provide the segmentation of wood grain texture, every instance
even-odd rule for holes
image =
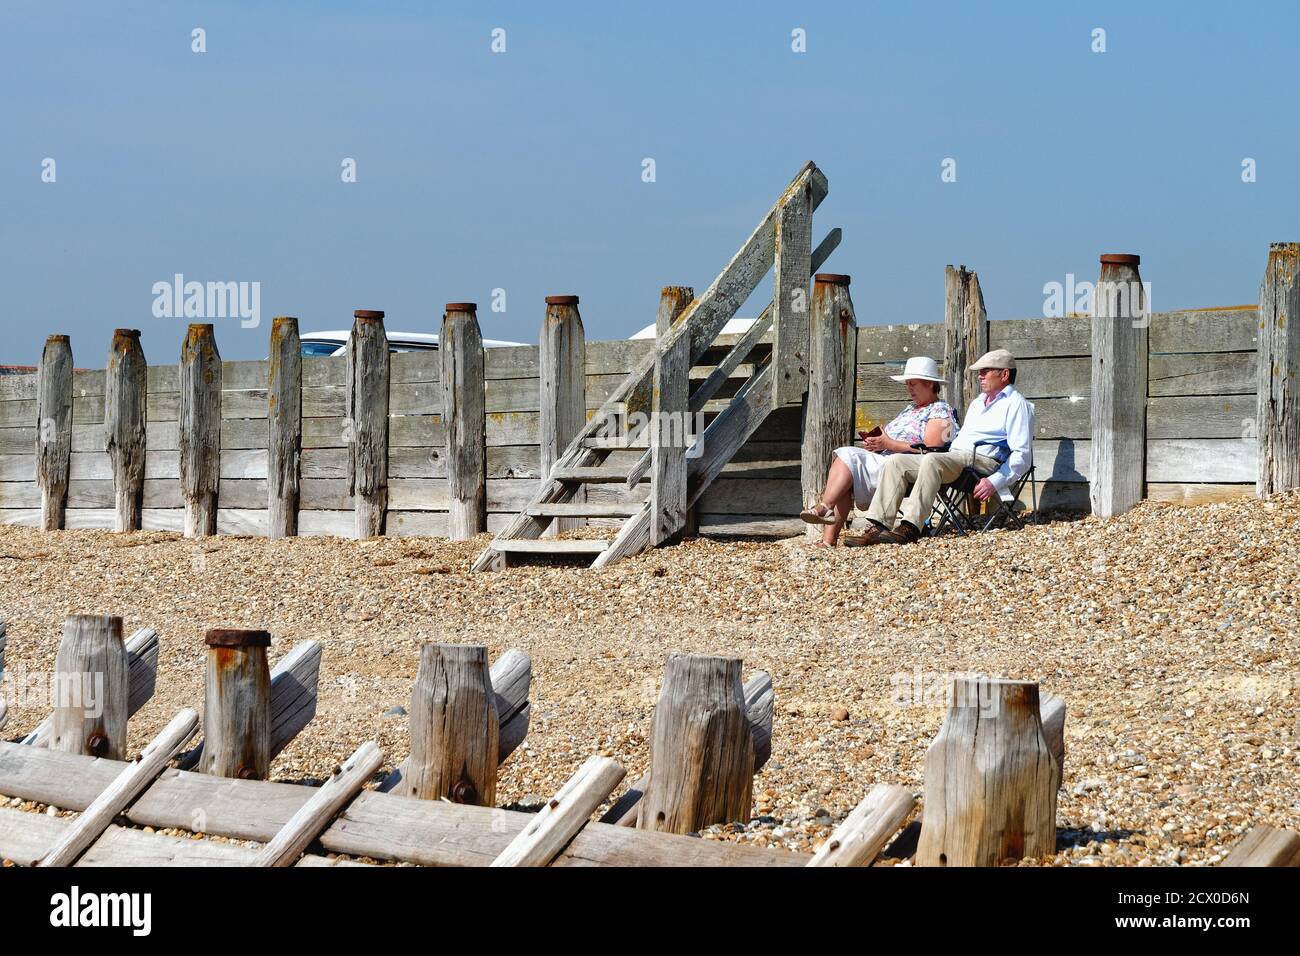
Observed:
[[[351,455],[347,494],[352,495],[355,518],[355,538],[366,539],[383,534],[388,500],[389,399],[389,353],[382,313],[356,313],[347,355],[347,408],[345,434]]]
[[[854,867],[869,866],[893,835],[900,829],[915,807],[916,801],[909,789],[895,785],[877,784],[816,852],[807,865],[811,867]]]
[[[750,819],[754,749],[741,680],[741,660],[676,654],[669,656],[652,722],[650,778],[639,811],[638,828],[685,834],[713,824]]]
[[[104,416],[105,450],[112,477],[117,531],[133,531],[141,528],[146,470],[146,435],[148,412],[148,365],[140,344],[139,330],[116,329],[106,363]]]
[[[449,537],[453,540],[465,540],[486,530],[486,428],[484,404],[484,353],[481,334],[475,311],[455,310],[444,314],[440,342],[441,370],[446,430],[446,452],[448,483]]]
[[[665,333],[660,339],[663,349],[656,352],[653,377],[654,381],[650,430],[650,507],[649,544],[656,547],[667,543],[684,530],[687,520],[687,447],[691,440],[689,433],[690,417],[687,410],[689,398],[689,339],[679,338],[669,344]],[[671,296],[671,289],[665,289],[665,297]]]
[[[216,534],[217,502],[222,442],[221,411],[222,366],[211,324],[190,324],[183,344],[179,372],[179,418],[177,436],[180,484],[184,500],[186,537],[202,537]]]
[[[491,863],[491,867],[548,867],[564,848],[589,821],[593,813],[623,779],[626,770],[610,758],[596,756],[588,759]]]
[[[283,867],[295,865],[307,848],[330,823],[337,814],[360,792],[367,781],[378,769],[382,762],[382,752],[373,740],[363,744],[319,787],[275,836],[258,853],[252,864],[258,867]]]
[[[848,284],[814,281],[811,315],[809,321],[807,392],[801,453],[801,504],[805,507],[819,503],[835,449],[850,444],[853,438],[856,367],[856,321]],[[817,526],[809,525],[806,532],[808,537],[821,536]],[[762,508],[749,509],[762,512]]]
[[[986,310],[977,274],[962,265],[958,270],[947,264],[945,268],[945,346],[942,358],[946,385],[943,397],[959,414],[963,413],[970,401],[978,392],[978,380],[968,366],[989,350],[989,329]]]
[[[36,479],[41,491],[41,530],[57,530],[63,527],[69,479],[73,409],[73,358],[69,338],[65,335],[52,335],[46,340],[37,375],[37,398],[34,418],[36,423]]]
[[[418,672],[413,686],[410,713],[411,753],[403,793],[428,800],[448,799],[454,802],[490,806],[495,802],[498,758],[499,721],[485,647],[428,643],[422,647]]]
[[[586,424],[586,378],[585,369],[586,347],[585,332],[576,302],[547,304],[539,341],[539,468],[541,475],[546,476],[564,451]],[[580,518],[562,517],[553,521],[546,534],[555,534],[585,525]],[[484,410],[500,411],[488,402]],[[492,391],[493,382],[486,385],[488,394]],[[580,490],[573,500],[582,501]]]
[[[775,700],[771,676],[763,671],[757,671],[743,687],[746,711],[754,748],[754,773],[758,773],[770,758],[774,707]],[[630,827],[636,825],[641,800],[649,783],[648,772],[629,787],[601,818],[601,822]]]
[[[808,390],[809,348],[809,284],[812,243],[813,181],[809,178],[783,194],[776,214],[773,261],[774,272],[772,310],[772,361],[776,369],[773,390],[774,403],[778,405],[800,402]]]
[[[199,714],[190,707],[178,712],[168,724],[144,749],[138,759],[128,764],[107,788],[101,792],[72,824],[61,833],[52,847],[39,863],[41,867],[70,867],[103,833],[117,816],[152,783],[176,754],[199,729]]]
[[[268,509],[268,537],[274,539],[297,536],[302,458],[302,361],[298,321],[295,317],[278,316],[273,319],[270,342],[267,389],[268,445],[265,463]],[[223,478],[225,465],[223,454]]]
[[[1052,754],[1041,723],[1038,684],[992,679],[955,679],[953,700],[942,726],[925,759],[924,788],[924,819],[915,864],[925,866],[995,866],[1008,859],[1035,858],[1054,854],[1056,843],[1055,811],[1062,770]]]
[[[1300,836],[1289,831],[1264,825],[1258,825],[1253,827],[1244,835],[1221,865],[1225,867],[1300,867]]]
[[[55,669],[58,690],[52,717],[50,748],[64,752],[119,759],[125,754],[129,699],[129,660],[122,636],[122,621],[120,617],[93,615],[71,615],[65,619],[62,639],[56,656]]]
[[[1258,448],[1256,490],[1261,497],[1300,486],[1300,325],[1300,243],[1273,243],[1270,247],[1265,275],[1261,285],[1258,315],[1257,412]]]
[[[266,779],[270,763],[270,676],[267,658],[268,634],[258,631],[209,631],[207,635],[205,693],[203,717],[204,741],[199,767],[207,774],[244,779]]]
[[[1144,497],[1148,353],[1148,327],[1142,316],[1146,295],[1141,291],[1138,266],[1103,262],[1096,294],[1096,314],[1092,322],[1091,452],[1090,491],[1093,515],[1108,518],[1128,511]]]

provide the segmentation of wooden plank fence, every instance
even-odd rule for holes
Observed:
[[[483,361],[468,362],[460,351],[394,353],[387,360],[386,462],[375,442],[384,429],[355,415],[380,406],[375,394],[354,404],[346,357],[285,359],[297,327],[277,318],[269,347],[276,361],[219,361],[217,399],[182,392],[183,365],[150,365],[144,373],[143,449],[139,440],[139,335],[118,329],[105,370],[81,369],[71,372],[71,416],[59,413],[70,343],[55,335],[43,359],[48,389],[41,399],[40,372],[0,376],[0,522],[50,527],[185,530],[188,506],[191,534],[207,530],[207,487],[215,486],[215,531],[227,534],[357,535],[359,519],[366,534],[460,536],[479,530],[498,532],[528,503],[580,405],[590,417],[654,346],[654,340],[584,341],[576,296],[557,296],[547,306],[541,330],[545,346],[477,349],[478,321],[466,302],[447,314],[456,338]],[[1285,412],[1292,404],[1292,338],[1273,336],[1262,400],[1257,305],[1155,313],[1120,349],[1144,351],[1145,386],[1140,400],[1119,384],[1131,411],[1126,436],[1141,422],[1142,463],[1131,453],[1115,469],[1147,498],[1191,504],[1251,493],[1260,474],[1260,435],[1270,435],[1270,483],[1299,454]],[[966,363],[975,348],[1008,348],[1018,359],[1017,387],[1036,407],[1035,462],[1042,508],[1088,511],[1092,462],[1114,442],[1095,448],[1094,324],[1088,317],[988,321],[977,275],[964,269],[949,276],[947,322],[858,327],[848,345],[817,341],[854,369],[854,425],[860,429],[892,419],[906,403],[905,387],[889,379],[910,356],[931,355],[947,369],[953,355]],[[795,516],[814,483],[815,461],[841,438],[802,425],[804,410],[792,402],[776,407],[692,508],[686,526],[708,534],[790,534],[803,530]],[[726,336],[687,373],[694,383],[710,381],[707,421],[772,350],[773,332],[758,336]],[[609,506],[610,518],[564,519],[567,524],[617,525],[621,509],[643,501],[652,483],[592,485],[584,490],[591,503]],[[456,387],[483,400],[449,408],[444,378],[450,366]],[[631,469],[647,457],[643,447],[614,452],[609,467]],[[743,365],[716,366],[741,338],[754,345]],[[211,404],[212,424],[182,423],[182,411]],[[197,326],[198,342],[215,361],[216,344]],[[382,313],[360,313],[367,325],[382,331]],[[448,427],[448,413],[482,420]],[[182,482],[182,443],[193,473]],[[835,327],[819,316],[809,334]],[[815,406],[832,380],[816,382]],[[372,388],[377,371],[355,380]]]

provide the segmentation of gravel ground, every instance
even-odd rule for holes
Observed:
[[[1064,522],[966,539],[946,538],[900,548],[812,550],[799,542],[687,542],[595,572],[568,567],[531,567],[471,576],[467,565],[487,541],[298,539],[286,541],[225,537],[196,542],[165,533],[41,532],[0,527],[0,614],[8,621],[8,666],[51,670],[65,613],[113,613],[124,617],[128,633],[145,624],[159,630],[163,647],[157,695],[129,726],[132,751],[142,747],[179,707],[203,702],[203,630],[215,626],[260,627],[274,633],[273,661],[297,640],[314,637],[325,645],[318,716],[271,768],[277,781],[319,780],[366,738],[378,740],[390,768],[408,753],[405,717],[384,713],[407,705],[421,642],[485,642],[493,657],[514,646],[533,656],[533,723],[527,742],[501,767],[500,804],[534,808],[594,752],[623,762],[630,782],[648,767],[648,728],[665,656],[672,651],[733,655],[772,674],[777,697],[772,759],[755,780],[755,820],[705,831],[703,837],[812,851],[877,781],[921,789],[925,751],[943,719],[942,702],[921,694],[931,675],[963,671],[1035,680],[1068,703],[1064,781],[1059,801],[1057,856],[1025,864],[1120,865],[1213,864],[1255,823],[1300,830],[1300,695],[1299,682],[1300,493],[1185,508],[1149,503],[1118,519]],[[31,729],[45,715],[12,700],[6,740]]]

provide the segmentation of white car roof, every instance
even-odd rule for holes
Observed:
[[[741,334],[748,330],[757,320],[746,318],[733,318],[727,322],[719,334]],[[657,336],[655,324],[647,326],[630,337],[631,340],[655,339]]]
[[[439,335],[431,333],[392,331],[386,331],[387,339],[391,344],[413,344],[437,346],[439,342]],[[299,337],[302,342],[325,342],[336,343],[341,347],[346,345],[351,330],[329,330],[304,333]],[[483,343],[485,347],[501,347],[522,346],[527,344],[511,341],[485,339]]]

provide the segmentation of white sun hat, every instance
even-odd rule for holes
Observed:
[[[904,382],[910,379],[917,379],[941,383],[945,381],[938,373],[938,367],[936,362],[933,358],[922,356],[915,356],[907,360],[903,373],[899,375],[890,375],[891,379],[898,382]]]

